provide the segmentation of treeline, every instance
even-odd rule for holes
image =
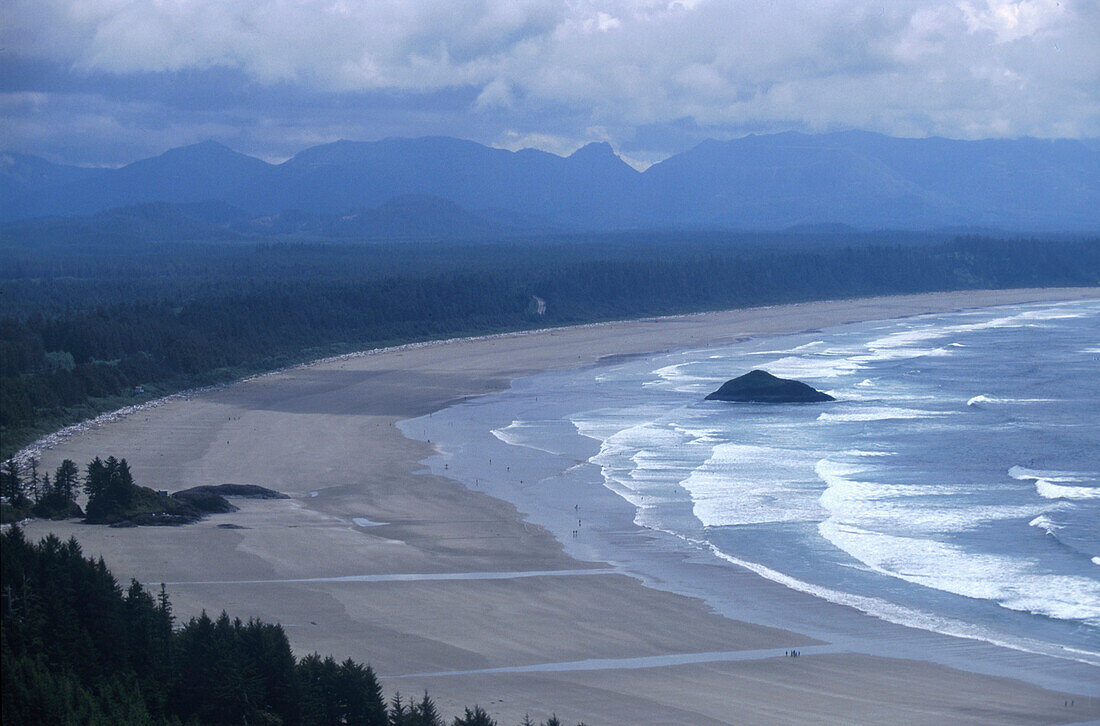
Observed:
[[[406,341],[619,318],[877,294],[1042,285],[1095,285],[1100,283],[1100,241],[1093,239],[999,240],[979,238],[871,243],[868,236],[829,238],[829,245],[808,243],[805,238],[723,239],[712,236],[646,238],[633,245],[622,235],[602,239],[467,245],[163,245],[128,256],[116,249],[43,250],[39,256],[9,249],[0,252],[18,262],[0,282],[6,312],[0,316],[0,451],[4,456],[47,430],[101,411],[190,387],[209,384],[326,355]],[[545,315],[536,314],[535,296],[546,302]]]
[[[154,596],[134,580],[124,592],[103,562],[85,558],[75,538],[66,543],[51,535],[38,544],[28,542],[20,529],[14,526],[0,536],[0,564],[4,578],[0,596],[0,671],[4,726],[51,724],[168,726],[176,724],[324,726],[491,726],[495,723],[481,707],[468,708],[448,723],[428,695],[408,700],[395,693],[387,702],[372,668],[349,659],[342,662],[315,654],[296,659],[281,625],[203,615],[177,624],[164,586]],[[554,716],[545,725],[561,726]]]
[[[29,517],[48,519],[65,519],[75,517],[85,517],[85,513],[77,503],[77,495],[82,491],[87,495],[86,521],[90,523],[109,523],[152,500],[154,510],[162,497],[152,490],[135,484],[127,459],[109,456],[104,460],[97,456],[88,464],[82,478],[76,463],[69,459],[63,460],[56,469],[52,478],[48,472],[39,473],[37,459],[31,458],[26,465],[12,457],[0,464],[0,522],[6,523],[17,522]]]
[[[106,463],[97,458],[88,466],[88,476],[82,481],[74,461],[66,459],[57,468],[52,479],[47,471],[39,476],[37,459],[31,459],[27,467],[11,457],[0,466],[0,523],[16,522],[31,517],[50,519],[63,519],[85,516],[76,499],[82,487],[89,495],[89,502],[96,498],[96,506],[101,508],[109,497],[103,495],[108,488],[106,480],[110,479],[110,491],[113,496],[122,486],[134,487],[126,459],[119,461],[111,456]]]
[[[82,478],[75,463],[68,459],[62,461],[51,478],[48,472],[39,473],[38,459],[32,457],[25,461],[12,457],[0,465],[0,523],[15,523],[31,517],[47,519],[64,519],[83,517],[85,523],[118,526],[157,526],[190,524],[209,514],[237,511],[222,495],[270,498],[285,498],[281,493],[254,485],[208,485],[189,488],[169,494],[136,483],[126,459],[109,456],[104,460],[97,456],[86,467]],[[76,502],[81,489],[86,495],[86,514]]]

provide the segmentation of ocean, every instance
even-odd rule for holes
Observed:
[[[850,325],[807,333],[747,340],[728,346],[611,360],[580,370],[544,373],[517,380],[506,392],[479,398],[401,425],[407,436],[431,441],[439,453],[426,463],[434,471],[512,502],[534,522],[552,529],[572,555],[611,563],[653,584],[704,598],[717,610],[744,620],[780,624],[808,619],[803,630],[836,640],[844,626],[824,617],[814,623],[804,607],[782,613],[746,583],[746,571],[807,596],[868,613],[881,621],[1090,664],[1100,664],[1100,301],[1002,307]],[[801,380],[839,399],[823,404],[736,404],[702,400],[723,381],[754,369]]]

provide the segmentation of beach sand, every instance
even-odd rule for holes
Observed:
[[[1091,698],[918,660],[859,654],[799,634],[797,621],[782,630],[719,617],[698,600],[649,588],[601,563],[574,561],[548,532],[526,522],[513,506],[426,472],[420,462],[432,453],[430,445],[405,438],[394,424],[468,398],[504,389],[516,376],[593,364],[602,358],[723,344],[752,336],[797,332],[852,322],[1030,301],[1100,297],[1100,288],[962,292],[814,303],[585,326],[429,344],[319,362],[145,408],[62,439],[41,454],[42,467],[50,471],[65,457],[83,465],[96,455],[126,457],[139,484],[172,491],[202,484],[251,483],[288,493],[290,500],[236,500],[242,510],[183,527],[113,529],[70,522],[30,522],[27,536],[77,536],[87,555],[102,556],[120,580],[138,579],[152,587],[167,582],[177,616],[219,611],[282,622],[298,655],[319,652],[371,662],[388,695],[431,693],[445,715],[478,702],[505,724],[549,716],[595,724],[866,723],[1068,723],[1100,719],[1100,686]],[[805,650],[800,659],[782,656],[790,647]],[[768,597],[784,597],[785,589],[775,586]]]

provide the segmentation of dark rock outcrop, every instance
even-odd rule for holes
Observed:
[[[706,396],[706,400],[717,400],[733,402],[776,403],[804,403],[834,401],[833,397],[819,391],[800,381],[779,378],[763,370],[754,370],[746,374],[726,382],[716,391]]]
[[[224,497],[236,497],[256,499],[288,499],[287,495],[258,485],[242,484],[224,484],[220,485],[206,485],[198,486],[176,492],[172,496],[177,499],[190,502],[194,504],[201,501],[208,502],[211,507],[217,506],[215,498],[220,499],[224,502]],[[235,507],[226,502],[227,509],[203,509],[209,512],[221,512],[236,511]]]
[[[227,513],[237,511],[238,508],[226,500],[223,496],[208,490],[210,487],[198,487],[173,493],[172,498],[189,506],[203,514]]]
[[[238,508],[229,502],[225,497],[236,497],[258,499],[287,499],[288,495],[256,485],[240,484],[224,484],[222,485],[206,485],[194,487],[173,493],[171,497],[178,502],[190,507],[202,515],[220,513],[238,512]]]

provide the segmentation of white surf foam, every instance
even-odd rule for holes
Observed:
[[[980,394],[969,399],[966,405],[971,407],[989,404],[1008,404],[1052,402],[1055,399],[1041,398],[1010,398],[996,397],[984,394]]]
[[[992,601],[1008,609],[1039,614],[1058,619],[1100,621],[1100,581],[1084,577],[1050,574],[1029,561],[1000,555],[969,552],[948,543],[925,537],[896,535],[859,528],[831,518],[817,525],[819,532],[825,539],[875,572],[926,587],[968,597]]]
[[[867,480],[876,470],[837,462],[826,458],[816,462],[815,473],[826,486],[818,501],[830,516],[840,521],[866,528],[894,531],[915,530],[928,534],[957,533],[996,521],[1034,516],[1050,509],[1050,504],[1010,505],[959,505],[959,490],[953,487],[931,484],[888,484]]]
[[[513,446],[523,447],[558,456],[558,452],[534,444],[532,433],[538,431],[538,425],[527,421],[513,420],[508,426],[490,431],[493,436],[504,443]]]
[[[1048,470],[1037,470],[1015,465],[1008,470],[1008,474],[1013,478],[1019,480],[1039,479],[1040,478],[1054,482],[1086,482],[1097,475],[1083,472],[1062,471]]]
[[[850,593],[808,583],[768,567],[727,554],[711,543],[698,542],[719,558],[792,589],[835,603],[851,607],[872,616],[888,622],[958,637],[970,638],[1018,650],[1070,658],[1085,663],[1097,664],[1097,653],[1066,648],[1061,648],[1055,651],[1045,644],[1024,638],[1011,640],[995,636],[978,625],[904,606],[881,598]],[[1100,556],[1093,560],[1100,566]]]
[[[764,369],[776,376],[800,379],[809,379],[834,378],[853,374],[863,367],[862,363],[854,357],[813,355],[811,356],[789,356],[777,359],[763,365]]]
[[[1056,535],[1061,526],[1052,521],[1047,515],[1039,515],[1033,519],[1028,523],[1030,527],[1035,527],[1042,530],[1049,535]]]
[[[955,412],[928,411],[917,409],[894,407],[875,406],[873,407],[863,407],[853,411],[834,413],[825,412],[819,415],[817,420],[824,422],[865,422],[897,419],[898,420],[927,418],[948,415]]]
[[[957,341],[941,344],[941,340],[984,330],[1017,327],[1040,327],[1044,321],[1084,317],[1083,313],[1059,309],[1055,306],[975,322],[946,325],[915,323],[904,329],[887,333],[860,345],[823,348],[824,341],[817,341],[783,351],[761,351],[753,355],[775,354],[783,356],[762,366],[771,373],[781,376],[812,380],[842,377],[854,374],[872,364],[887,361],[949,356],[967,345]],[[870,380],[865,380],[856,386],[871,385]]]
[[[1091,499],[1100,498],[1100,487],[1076,486],[1059,485],[1045,479],[1035,479],[1036,492],[1042,497],[1048,499]]]
[[[710,457],[681,482],[681,486],[690,493],[695,517],[706,527],[801,521],[818,521],[823,514],[817,502],[818,489],[804,479],[810,464],[805,452],[774,447],[726,443],[715,446]]]
[[[1030,480],[1034,481],[1037,494],[1045,499],[1093,499],[1100,498],[1100,487],[1087,485],[1097,480],[1097,475],[1083,472],[1051,471],[1034,470],[1019,466],[1012,466],[1008,472],[1012,478],[1023,481]]]
[[[650,509],[665,503],[686,500],[687,495],[680,485],[697,463],[706,460],[712,445],[673,428],[656,424],[655,416],[619,417],[607,411],[602,417],[575,417],[572,422],[580,434],[600,441],[600,450],[588,461],[599,467],[606,487],[633,505],[636,509],[635,524],[649,526]]]

